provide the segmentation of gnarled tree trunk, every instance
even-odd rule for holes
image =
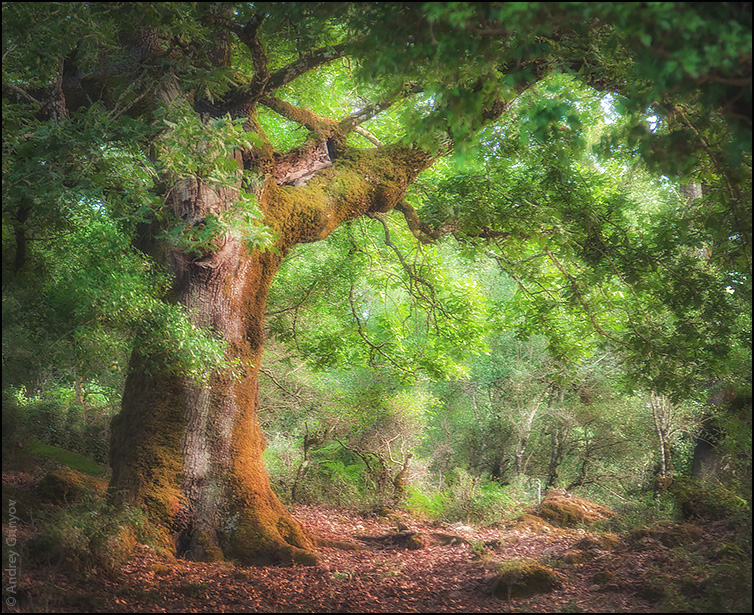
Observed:
[[[426,153],[412,148],[387,147],[362,151],[343,147],[337,150],[339,160],[303,181],[297,176],[297,185],[279,185],[283,178],[271,172],[258,194],[265,221],[279,236],[274,250],[251,252],[229,233],[215,241],[211,251],[198,258],[172,249],[166,259],[175,277],[178,302],[183,305],[195,325],[216,330],[227,344],[228,357],[240,363],[241,376],[216,372],[205,385],[149,367],[147,357],[133,356],[121,410],[113,423],[111,453],[113,472],[111,491],[118,500],[148,507],[151,517],[172,534],[178,552],[198,560],[228,556],[247,563],[283,561],[312,562],[313,539],[289,513],[273,493],[262,460],[265,440],[258,424],[258,377],[263,347],[263,318],[269,287],[283,255],[296,243],[321,240],[345,221],[367,214],[388,212],[402,198],[410,182],[432,161]],[[229,209],[238,197],[236,189],[210,187],[196,177],[175,184],[167,199],[177,216],[190,223]]]

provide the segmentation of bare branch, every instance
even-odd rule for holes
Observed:
[[[3,84],[3,89],[7,88],[11,90],[16,94],[27,101],[40,107],[40,108],[44,106],[44,104],[31,95],[24,89],[13,83],[9,82]],[[5,92],[2,96],[6,97]]]
[[[334,128],[335,122],[327,118],[323,118],[306,109],[297,107],[279,98],[268,95],[260,97],[259,102],[280,115],[285,118],[300,124],[315,132],[328,133]]]
[[[300,394],[296,392],[290,390],[282,384],[277,380],[272,372],[264,368],[260,367],[259,371],[268,378],[282,391],[288,396],[297,400],[300,402],[302,398]]]
[[[271,92],[283,86],[298,77],[321,65],[328,63],[345,55],[348,47],[345,43],[318,49],[303,55],[302,57],[271,74],[267,86],[267,91]]]
[[[376,146],[379,147],[385,144],[380,141],[377,137],[365,129],[359,126],[354,128],[354,132],[364,137]]]
[[[386,98],[380,101],[367,104],[359,110],[339,122],[338,127],[339,131],[344,134],[356,130],[357,126],[375,117],[396,103],[410,95],[420,92],[421,88],[417,84],[409,83],[397,94]]]

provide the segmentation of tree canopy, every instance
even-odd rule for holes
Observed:
[[[214,425],[254,423],[264,335],[337,382],[355,410],[353,439],[342,443],[343,468],[358,457],[377,466],[395,458],[398,433],[408,455],[420,417],[441,424],[435,408],[457,409],[445,422],[463,433],[469,421],[511,455],[473,453],[461,437],[449,436],[447,445],[467,452],[467,465],[499,474],[509,467],[522,474],[540,416],[548,413],[553,457],[540,460],[540,475],[554,476],[566,450],[581,450],[581,481],[598,453],[597,438],[621,440],[582,400],[605,389],[651,393],[660,443],[671,441],[670,411],[710,397],[710,390],[728,387],[750,396],[751,288],[751,10],[749,3],[492,2],[32,3],[3,3],[3,388],[26,396],[61,384],[123,405],[116,431],[155,432],[150,420],[178,423],[177,403],[195,404],[196,424],[164,446],[176,454],[163,463],[173,482],[169,496],[149,494],[167,512],[195,496],[184,483],[203,462],[178,459],[189,438],[212,440]],[[231,471],[225,448],[211,458],[218,475]],[[197,496],[198,510],[217,499],[211,492]],[[353,374],[379,373],[372,388]],[[381,440],[368,429],[370,422],[384,427]],[[400,388],[419,383],[413,398]]]

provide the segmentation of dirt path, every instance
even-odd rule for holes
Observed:
[[[325,538],[353,541],[366,547],[361,550],[321,549],[318,567],[244,568],[225,563],[203,564],[182,561],[168,562],[147,547],[139,546],[137,554],[122,570],[109,578],[63,570],[63,566],[20,570],[18,605],[6,612],[404,612],[504,612],[508,610],[534,612],[656,612],[656,606],[641,595],[647,571],[668,556],[661,545],[639,551],[621,547],[612,551],[597,551],[587,563],[566,563],[563,558],[587,535],[582,529],[544,533],[499,529],[473,529],[466,527],[427,524],[404,517],[405,531],[418,532],[424,537],[457,536],[454,544],[441,545],[435,538],[419,549],[400,548],[375,538],[396,533],[395,520],[309,506],[298,506],[293,511],[314,532]],[[511,604],[492,595],[493,562],[517,558],[530,558],[546,563],[565,576],[561,588],[527,599],[514,599]]]

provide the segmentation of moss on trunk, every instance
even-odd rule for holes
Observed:
[[[174,295],[195,325],[218,332],[227,344],[227,357],[240,365],[241,374],[214,373],[205,386],[149,367],[154,363],[136,354],[132,359],[120,413],[113,422],[111,451],[113,474],[110,490],[115,499],[148,508],[151,519],[171,535],[179,555],[201,560],[229,557],[246,564],[290,562],[314,564],[314,540],[281,504],[271,488],[263,462],[265,440],[258,423],[258,378],[263,346],[263,319],[269,286],[283,256],[294,244],[324,239],[342,223],[365,214],[388,211],[396,205],[418,173],[430,164],[429,156],[417,149],[399,147],[360,151],[342,147],[334,149],[340,159],[333,166],[316,172],[306,186],[278,186],[271,172],[257,194],[266,224],[277,233],[275,250],[250,252],[231,232],[215,239],[200,257],[173,248],[148,250],[154,254],[164,254],[176,282]],[[197,225],[209,214],[217,215],[233,207],[239,189],[210,187],[195,177],[180,181],[168,192],[167,203],[179,219]]]

